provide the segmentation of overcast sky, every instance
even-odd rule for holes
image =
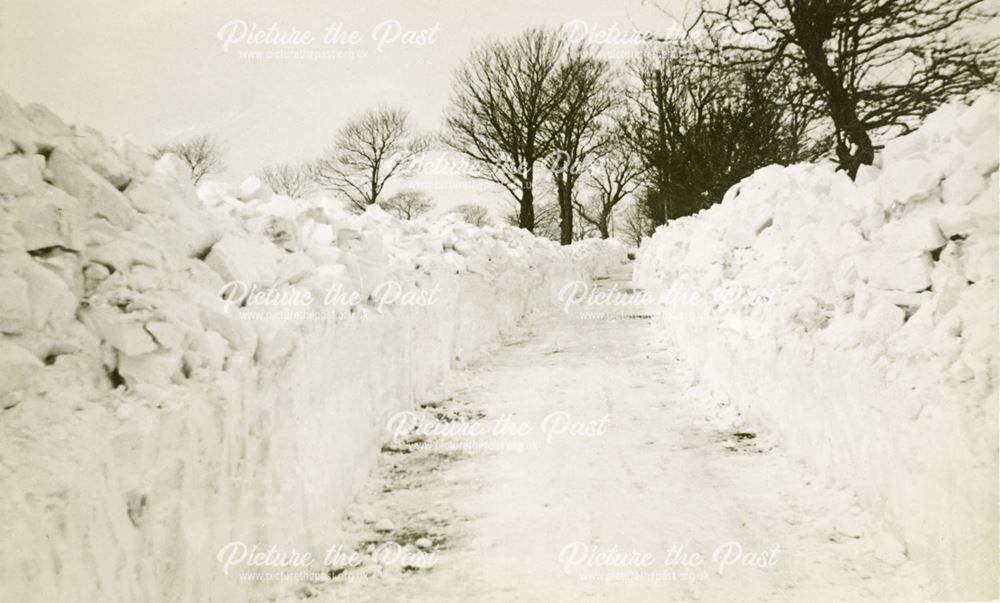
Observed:
[[[343,121],[379,103],[398,104],[409,110],[416,124],[423,129],[439,129],[449,96],[451,73],[475,44],[490,36],[508,36],[535,24],[585,26],[588,34],[632,34],[638,29],[663,32],[674,24],[664,11],[642,0],[428,0],[366,0],[349,2],[342,0],[224,0],[215,2],[130,0],[4,0],[0,5],[0,84],[20,102],[43,102],[68,121],[96,127],[111,138],[124,136],[143,146],[205,132],[216,135],[227,147],[226,181],[237,182],[266,164],[311,159],[324,150]],[[262,30],[276,24],[281,32],[310,32],[314,41],[297,45],[248,45],[242,27],[255,25]],[[338,56],[254,60],[241,53],[269,50],[342,53]],[[441,205],[478,200],[447,182],[430,192]],[[684,0],[662,1],[672,15],[681,16]],[[324,44],[324,36],[338,32],[337,44]],[[432,42],[424,45],[403,44],[404,39]],[[434,189],[436,185],[423,179],[419,187]],[[356,35],[356,44],[344,39]]]

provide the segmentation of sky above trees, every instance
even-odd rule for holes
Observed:
[[[11,0],[0,5],[0,85],[20,102],[42,102],[69,120],[129,138],[143,146],[204,133],[213,135],[227,148],[225,179],[236,182],[267,165],[310,159],[324,152],[343,123],[376,104],[387,103],[405,107],[419,129],[440,129],[451,90],[451,74],[477,43],[487,38],[509,36],[531,26],[575,24],[590,35],[626,35],[638,28],[666,32],[675,24],[663,10],[640,0],[582,3],[573,0],[484,2],[440,0],[430,2],[317,0],[284,3],[256,0],[228,0],[203,4],[187,0],[120,2],[116,0],[93,0],[84,6],[73,0]],[[275,22],[282,33],[311,31],[315,41],[308,46],[230,44],[226,53],[219,31],[234,19],[263,30]],[[490,207],[499,208],[504,194],[475,183],[440,182],[441,178],[423,178],[415,184],[432,194],[441,208],[485,197],[497,199]],[[278,50],[341,51],[341,57],[258,60],[239,55],[239,51]],[[683,12],[684,0],[662,3],[677,17]],[[425,41],[437,25],[432,44],[419,45],[421,32]],[[339,41],[335,45],[322,44],[325,34]],[[351,33],[358,32],[358,43],[347,42]]]

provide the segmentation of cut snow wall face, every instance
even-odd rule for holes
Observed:
[[[443,375],[454,365],[484,352],[521,318],[550,303],[564,282],[603,272],[626,257],[624,246],[596,241],[564,248],[508,227],[478,229],[451,219],[402,223],[377,210],[354,217],[330,199],[303,201],[274,196],[252,178],[236,189],[206,183],[196,195],[183,162],[169,155],[155,162],[127,142],[109,143],[97,132],[69,127],[40,105],[23,108],[0,93],[0,406],[0,515],[6,520],[0,546],[0,601],[169,601],[246,600],[248,588],[273,588],[224,575],[215,555],[231,540],[320,551],[336,542],[342,511],[375,459],[388,416],[431,394]],[[219,294],[232,280],[281,293],[281,298],[227,306]],[[308,290],[316,299],[309,306],[289,306],[288,301]],[[272,312],[270,319],[249,319],[250,312]]]
[[[884,520],[884,528],[904,542],[910,556],[927,564],[938,596],[951,600],[997,597],[997,338],[998,132],[997,97],[983,96],[971,107],[949,104],[930,116],[920,130],[888,143],[877,167],[863,167],[855,182],[826,164],[765,167],[731,189],[721,204],[662,228],[641,247],[634,278],[662,301],[663,326],[700,370],[703,382],[760,428],[777,433],[786,448],[834,483],[857,490],[863,504]]]

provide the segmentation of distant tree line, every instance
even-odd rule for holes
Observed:
[[[585,43],[572,43],[558,30],[539,28],[479,44],[454,73],[451,100],[437,141],[469,161],[476,177],[499,186],[512,202],[505,221],[565,244],[589,236],[619,236],[634,244],[669,220],[695,213],[721,200],[726,190],[761,167],[829,158],[853,178],[888,138],[910,130],[941,103],[996,87],[998,41],[986,28],[996,25],[996,5],[987,0],[705,0],[684,18],[686,38],[658,39],[651,34],[633,59],[615,66]],[[415,158],[430,148],[433,137],[415,132],[404,109],[380,105],[349,121],[337,132],[329,149],[316,161],[266,167],[258,175],[276,192],[297,198],[322,189],[336,193],[358,212],[376,204],[402,219],[414,219],[433,207],[427,194],[407,188],[387,196],[389,183],[408,174]],[[208,136],[156,148],[158,153],[175,152],[191,166],[195,182],[222,169],[221,147]],[[453,212],[477,226],[490,222],[483,206],[463,205]]]
[[[627,237],[719,202],[727,189],[762,166],[831,158],[853,178],[861,165],[871,164],[883,140],[909,130],[943,102],[997,86],[997,39],[983,30],[996,24],[996,5],[984,0],[732,0],[727,3],[706,0],[688,19],[685,39],[660,41],[651,35],[642,51],[622,68],[614,69],[592,49],[567,42],[558,30],[532,29],[512,38],[487,42],[475,50],[455,74],[452,105],[447,116],[446,143],[481,166],[481,177],[503,186],[516,204],[516,225],[567,242],[592,228],[608,237],[616,206],[626,197],[635,200],[621,216]],[[554,201],[536,199],[551,184]]]

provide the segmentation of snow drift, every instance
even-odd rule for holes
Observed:
[[[703,383],[738,409],[746,419],[780,438],[784,446],[834,483],[855,489],[862,504],[885,520],[883,528],[903,543],[910,557],[926,563],[938,596],[948,599],[996,598],[997,594],[997,326],[998,144],[997,97],[983,96],[971,107],[951,103],[930,116],[919,130],[888,143],[877,167],[865,167],[854,182],[828,165],[770,166],[731,188],[722,203],[693,216],[673,221],[641,246],[634,278],[661,301],[664,327],[697,366]]]
[[[447,369],[484,351],[520,318],[551,302],[565,281],[590,276],[625,258],[623,246],[596,242],[565,248],[508,227],[478,229],[450,218],[435,222],[400,222],[376,209],[355,217],[327,198],[301,202],[275,196],[252,178],[236,190],[208,184],[195,193],[186,166],[171,154],[156,162],[127,142],[109,144],[97,131],[69,127],[41,105],[22,107],[0,93],[0,422],[0,515],[5,518],[0,557],[0,601],[180,601],[245,600],[251,584],[223,574],[215,556],[223,544],[236,540],[297,549],[321,549],[337,541],[341,512],[372,463],[384,433],[385,418],[430,394]]]

